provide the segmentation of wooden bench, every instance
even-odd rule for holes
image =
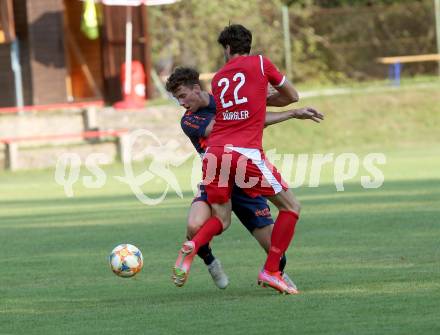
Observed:
[[[391,81],[394,85],[399,86],[400,84],[400,76],[403,62],[404,63],[426,62],[429,61],[440,61],[440,54],[426,54],[422,55],[397,56],[393,57],[382,57],[376,59],[378,63],[385,64],[389,65],[389,77]]]
[[[128,133],[128,129],[120,129],[116,130],[92,131],[86,131],[79,133],[48,135],[0,138],[0,143],[5,144],[5,169],[14,170],[18,167],[18,144],[25,142],[53,142],[71,139],[78,139],[111,138],[116,139],[116,143],[118,147],[118,153],[123,161],[126,151],[126,147],[127,143],[126,136]]]

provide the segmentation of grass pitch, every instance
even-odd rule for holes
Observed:
[[[262,334],[268,333],[331,334],[438,334],[440,330],[440,247],[440,213],[439,150],[434,149],[423,152],[398,152],[388,155],[388,164],[384,167],[385,183],[381,189],[364,190],[357,181],[346,185],[346,192],[337,192],[329,177],[319,188],[303,188],[295,190],[303,205],[303,211],[293,246],[289,249],[287,271],[295,280],[302,291],[299,296],[281,296],[271,290],[256,286],[256,276],[265,259],[263,251],[238,222],[214,241],[213,250],[223,263],[231,282],[227,290],[219,290],[213,285],[205,267],[199,259],[195,262],[189,281],[184,288],[175,288],[170,279],[171,270],[180,244],[183,240],[186,214],[192,195],[188,190],[183,200],[170,193],[161,205],[150,207],[140,204],[127,187],[109,177],[121,173],[120,165],[106,168],[109,179],[104,189],[90,190],[76,185],[74,198],[66,198],[61,187],[54,183],[53,171],[6,173],[1,174],[0,241],[2,253],[0,260],[0,334],[111,334],[116,333],[165,334]],[[134,279],[121,279],[112,274],[107,264],[107,255],[115,245],[122,242],[134,243],[143,251],[145,262],[144,270]],[[182,168],[179,172],[183,177],[189,172]],[[156,185],[154,190],[159,191],[162,185]]]

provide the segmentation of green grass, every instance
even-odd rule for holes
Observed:
[[[264,144],[266,149],[275,148],[282,152],[316,152],[320,150],[328,151],[340,150],[358,152],[362,150],[392,150],[404,148],[418,148],[431,145],[440,142],[440,84],[438,80],[436,85],[420,88],[415,86],[387,91],[380,91],[354,92],[350,94],[300,99],[299,106],[313,106],[325,114],[325,122],[318,124],[309,121],[293,120],[274,126],[268,127],[265,131]]]
[[[256,275],[265,258],[263,253],[241,225],[235,221],[229,231],[214,240],[214,251],[222,261],[231,279],[230,287],[224,291],[215,288],[204,266],[197,260],[185,288],[175,288],[170,280],[171,268],[184,235],[185,219],[191,195],[187,188],[183,200],[170,193],[161,205],[150,207],[141,205],[125,186],[109,177],[122,173],[122,167],[117,165],[105,168],[109,181],[102,190],[88,190],[77,184],[74,188],[76,197],[66,198],[61,187],[53,181],[53,170],[1,174],[0,241],[2,255],[0,262],[0,334],[98,334],[121,333],[164,334],[265,334],[269,331],[305,334],[438,334],[440,330],[438,314],[440,307],[440,227],[438,219],[440,211],[439,149],[433,148],[424,152],[398,151],[387,155],[388,161],[384,169],[385,183],[383,188],[364,190],[354,178],[344,192],[336,192],[329,171],[323,171],[323,184],[317,188],[302,188],[295,190],[304,206],[293,247],[289,249],[287,270],[295,279],[302,291],[302,295],[287,297],[256,287]],[[111,273],[105,261],[109,251],[120,242],[130,242],[142,249],[145,259],[145,268],[141,274],[131,279],[121,279]],[[181,179],[190,171],[186,166],[177,171]],[[152,185],[151,192],[159,192],[161,185]]]
[[[337,192],[333,180],[333,164],[324,165],[320,186],[315,188],[303,187],[294,190],[304,207],[294,242],[288,253],[287,272],[294,278],[303,293],[298,296],[281,296],[270,290],[256,287],[256,276],[265,259],[263,251],[238,222],[234,221],[230,229],[213,241],[214,252],[221,260],[231,279],[230,287],[223,291],[214,286],[202,262],[196,260],[189,281],[184,288],[175,288],[170,279],[171,271],[180,243],[184,240],[187,211],[192,198],[189,182],[190,164],[173,169],[182,185],[184,200],[170,192],[164,202],[157,206],[143,206],[126,186],[112,177],[124,174],[121,165],[106,166],[107,182],[102,189],[87,189],[79,182],[74,185],[74,198],[66,198],[62,187],[55,183],[53,170],[0,173],[0,334],[177,334],[426,334],[440,334],[440,161],[439,134],[440,118],[438,89],[427,87],[385,92],[358,92],[350,95],[304,99],[301,104],[315,106],[326,113],[326,121],[320,125],[299,121],[268,128],[265,133],[265,146],[286,153],[355,152],[362,158],[369,152],[385,152],[387,164],[380,167],[385,177],[385,184],[377,189],[362,189],[359,178],[367,173],[363,167],[345,186],[345,192]],[[107,257],[113,246],[123,242],[133,243],[142,250],[145,260],[144,270],[133,279],[121,279],[112,274],[107,264]],[[143,188],[151,195],[161,193],[165,184],[154,181]],[[146,167],[138,163],[137,173]]]
[[[299,102],[288,107],[295,108],[306,106],[312,106],[325,114],[325,121],[319,125],[309,121],[293,120],[274,126],[270,126],[265,130],[264,145],[266,150],[276,148],[278,152],[289,153],[328,151],[350,151],[354,152],[378,150],[394,150],[404,148],[414,149],[440,142],[440,80],[436,77],[417,77],[405,80],[399,88],[390,86],[384,81],[361,83],[348,87],[316,87],[299,86],[300,95],[304,90],[341,89],[347,89],[352,90],[348,94],[301,98]],[[285,110],[280,108],[269,108],[269,110]]]

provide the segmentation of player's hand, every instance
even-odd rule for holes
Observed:
[[[309,119],[320,124],[321,120],[324,120],[324,114],[321,113],[313,108],[309,107],[303,107],[305,108],[295,109],[293,110],[292,117],[298,119]]]

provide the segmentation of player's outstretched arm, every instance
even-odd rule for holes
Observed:
[[[311,107],[303,107],[305,108],[301,108],[292,110],[293,114],[292,118],[301,119],[309,119],[315,122],[320,123],[320,121],[324,120],[324,114]]]
[[[285,79],[284,83],[279,87],[275,87],[276,91],[268,95],[267,100],[267,106],[283,107],[296,102],[300,99],[298,93],[291,83],[286,79]]]
[[[324,119],[324,115],[318,111],[313,108],[309,107],[303,107],[305,108],[294,109],[282,112],[266,112],[265,127],[288,120],[293,118],[300,119],[309,119],[315,122],[320,123],[320,121]]]

